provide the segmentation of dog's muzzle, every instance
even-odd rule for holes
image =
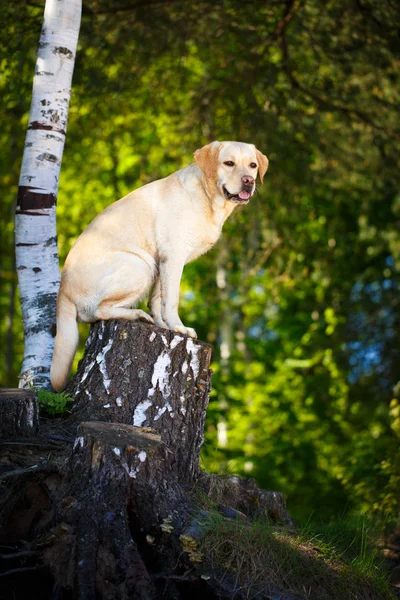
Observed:
[[[223,186],[224,196],[229,200],[233,202],[243,204],[247,204],[250,198],[254,192],[254,186],[249,187],[245,186],[240,192],[236,194],[232,194],[227,190],[225,186]]]

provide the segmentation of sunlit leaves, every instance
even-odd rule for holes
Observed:
[[[58,203],[58,232],[61,263],[79,233],[99,211],[134,188],[164,176],[193,161],[193,150],[213,139],[239,139],[254,143],[270,158],[270,168],[254,199],[226,223],[223,237],[212,251],[186,267],[181,289],[181,318],[214,346],[214,385],[207,419],[204,461],[207,467],[255,476],[262,486],[284,492],[294,517],[307,519],[315,508],[324,517],[341,511],[344,507],[395,513],[399,477],[397,396],[393,401],[391,386],[397,381],[400,364],[398,352],[400,236],[398,94],[400,49],[396,30],[400,17],[396,4],[369,0],[367,11],[345,1],[294,3],[295,11],[285,26],[283,2],[226,2],[162,3],[119,13],[111,3],[92,0],[85,4]],[[7,52],[0,81],[7,115],[0,123],[2,207],[4,264],[1,303],[2,316],[9,313],[12,272],[12,204],[16,189],[41,13],[40,9],[16,1],[4,8],[3,46]],[[14,356],[12,376],[3,382],[14,386],[21,349],[21,331],[18,311],[13,321]],[[220,356],[224,325],[229,325],[229,358]],[[225,287],[217,284],[216,269],[224,269]],[[2,319],[1,338],[7,339],[7,319]],[[219,444],[218,429],[225,441]]]

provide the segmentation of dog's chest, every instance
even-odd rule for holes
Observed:
[[[207,227],[190,227],[186,237],[186,251],[187,257],[186,262],[190,262],[199,256],[205,253],[212,248],[219,238],[221,233],[221,228],[214,225],[212,227],[208,222]]]

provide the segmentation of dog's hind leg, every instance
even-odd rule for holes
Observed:
[[[122,319],[125,319],[133,321],[136,320],[143,320],[151,323],[155,323],[152,317],[142,310],[132,308],[132,309],[120,306],[109,304],[109,301],[100,304],[96,311],[95,316],[96,320]]]
[[[153,269],[150,261],[146,261],[137,255],[125,253],[115,253],[114,260],[107,263],[107,272],[103,274],[99,288],[99,301],[92,314],[95,320],[106,320],[113,319],[144,320],[154,324],[153,318],[145,312],[134,307],[149,291],[154,277],[155,265]]]

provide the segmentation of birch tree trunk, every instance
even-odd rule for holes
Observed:
[[[49,372],[54,345],[56,300],[60,280],[56,230],[56,203],[60,170],[66,133],[71,84],[81,17],[81,0],[47,0],[35,69],[29,123],[27,131],[18,191],[16,211],[16,260],[24,326],[25,347],[19,387],[26,388],[32,386],[45,388],[50,387]]]

